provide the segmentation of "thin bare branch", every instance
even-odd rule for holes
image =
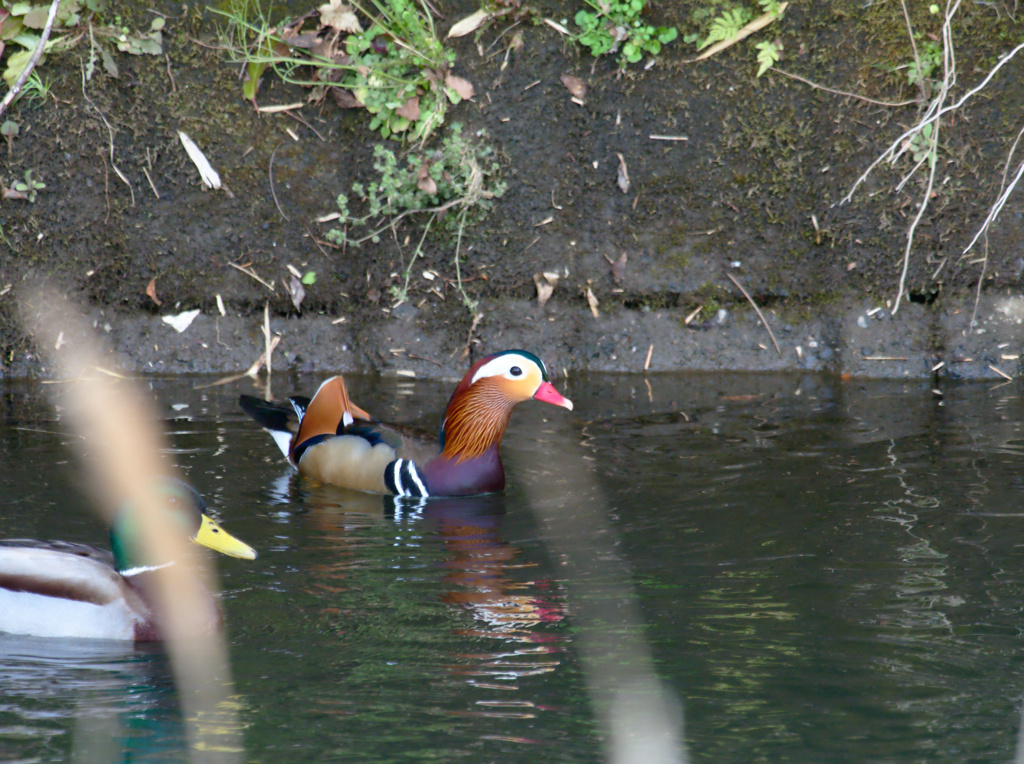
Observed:
[[[804,83],[815,89],[819,89],[833,94],[856,99],[868,103],[885,107],[903,107],[918,103],[919,99],[915,99],[898,102],[889,102],[881,101],[849,92],[827,87],[814,82],[801,76],[773,66],[768,72],[774,72],[790,78]]]
[[[732,274],[726,273],[727,277],[734,283],[751,305],[765,327],[780,358],[782,358],[781,350],[775,337],[765,317],[760,309],[748,292]]]
[[[934,184],[937,162],[934,154],[937,150],[939,127],[940,123],[935,121],[931,142],[929,147],[930,167],[928,178],[928,183],[917,213],[908,230],[902,270],[898,286],[898,292],[892,313],[894,316],[898,312],[902,298],[905,292],[905,285],[909,267],[910,256],[913,245],[915,231],[927,208]]]
[[[290,222],[290,218],[285,214],[278,200],[275,189],[273,174],[273,164],[277,151],[285,142],[281,142],[274,149],[270,157],[268,167],[269,182],[271,193],[278,211],[285,220]]]
[[[955,102],[939,109],[931,109],[919,122],[896,138],[884,152],[878,156],[853,185],[847,195],[840,200],[839,205],[849,202],[856,190],[870,175],[878,165],[896,155],[896,151],[910,138],[926,125],[959,108],[985,88],[999,70],[1013,59],[1020,51],[1024,50],[1024,43],[1021,43],[1004,56],[988,73],[978,85],[968,91]],[[956,9],[955,6],[947,16],[947,24],[943,27],[948,26],[949,20]],[[932,101],[933,107],[938,99]]]
[[[983,223],[979,231],[984,234],[984,254],[982,258],[982,269],[978,279],[975,299],[970,322],[964,333],[975,325],[984,279],[987,271],[988,251],[988,233],[990,225],[995,219],[1002,207],[1002,203],[998,200],[990,211],[989,215]],[[1011,160],[1024,134],[1024,128],[1021,128],[1016,137],[1007,156],[1002,177],[1000,199],[1004,202],[1007,195],[1004,191],[1007,189],[1006,182]],[[1022,163],[1013,182],[1010,187],[1011,191],[1021,177],[1021,172],[1024,168],[1024,163]],[[970,245],[964,251],[963,255],[970,249]]]

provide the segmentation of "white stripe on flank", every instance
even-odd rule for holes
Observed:
[[[397,495],[402,496],[408,495],[402,484],[401,469],[405,459],[399,458],[394,462],[393,469],[394,467],[394,472],[393,476]]]
[[[418,474],[418,472],[414,462],[409,461],[409,475],[416,485],[419,491],[418,495],[422,497],[428,496],[428,492]]]

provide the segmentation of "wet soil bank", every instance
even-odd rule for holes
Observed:
[[[41,71],[52,80],[52,96],[42,104],[20,103],[6,114],[22,126],[4,161],[5,186],[31,170],[47,184],[35,201],[0,202],[0,374],[46,374],[47,364],[17,323],[16,301],[40,280],[77,299],[127,368],[163,372],[241,372],[261,354],[264,305],[280,341],[274,368],[457,375],[475,355],[509,347],[530,348],[559,371],[808,370],[877,377],[998,377],[1020,373],[1024,212],[1019,193],[1011,196],[982,250],[961,256],[999,192],[1008,150],[1024,117],[1019,61],[1011,61],[970,105],[944,122],[933,201],[918,227],[906,277],[907,294],[893,316],[908,227],[927,184],[921,173],[895,191],[914,163],[909,154],[875,172],[846,205],[838,203],[873,160],[919,116],[921,105],[887,106],[835,94],[773,72],[758,79],[751,40],[704,63],[686,64],[693,47],[673,42],[648,71],[638,67],[621,77],[612,60],[594,62],[546,24],[521,23],[522,49],[507,51],[509,22],[456,42],[456,73],[474,82],[476,97],[448,112],[471,135],[483,130],[498,153],[508,190],[485,219],[463,232],[461,273],[480,317],[466,308],[455,286],[455,235],[438,230],[412,269],[407,302],[393,300],[421,229],[409,218],[392,238],[359,247],[331,248],[317,219],[336,210],[334,199],[370,171],[376,135],[368,131],[365,114],[323,102],[294,115],[257,113],[241,96],[239,72],[216,47],[218,21],[200,8],[161,3],[122,10],[127,23],[145,29],[155,12],[166,16],[163,56],[120,56],[120,77],[97,76],[83,86],[78,52],[50,58]],[[779,66],[829,87],[890,103],[918,97],[902,69],[912,57],[900,5],[836,2],[793,5],[770,33],[785,49]],[[1024,34],[1008,3],[964,9],[957,53],[960,94],[974,85]],[[177,130],[186,131],[205,152],[231,191],[205,190],[178,140]],[[284,289],[289,267],[317,273],[298,312]],[[700,4],[662,1],[652,10],[656,22],[684,25]],[[304,94],[267,77],[257,98],[264,105],[296,103]],[[539,306],[533,276],[546,271],[560,276],[549,302]],[[458,2],[442,4],[443,30],[476,7]],[[202,313],[180,334],[162,319],[193,308]],[[574,102],[560,77],[568,72],[587,83],[583,102]],[[939,26],[922,5],[914,24],[933,38]],[[569,10],[539,7],[538,14],[564,21]],[[631,182],[624,193],[617,177],[624,162]],[[145,294],[152,281],[160,306]]]

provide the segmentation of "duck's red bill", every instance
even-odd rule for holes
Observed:
[[[559,393],[550,382],[542,382],[540,386],[534,394],[534,399],[563,407],[571,411],[573,407],[572,401],[566,398]]]

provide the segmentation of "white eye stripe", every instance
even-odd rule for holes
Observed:
[[[520,379],[524,377],[530,367],[538,367],[534,362],[519,354],[506,354],[493,359],[485,364],[477,370],[469,384],[474,384],[483,377],[500,376],[505,376],[512,379]],[[514,367],[518,367],[520,371],[519,375],[511,373]]]

